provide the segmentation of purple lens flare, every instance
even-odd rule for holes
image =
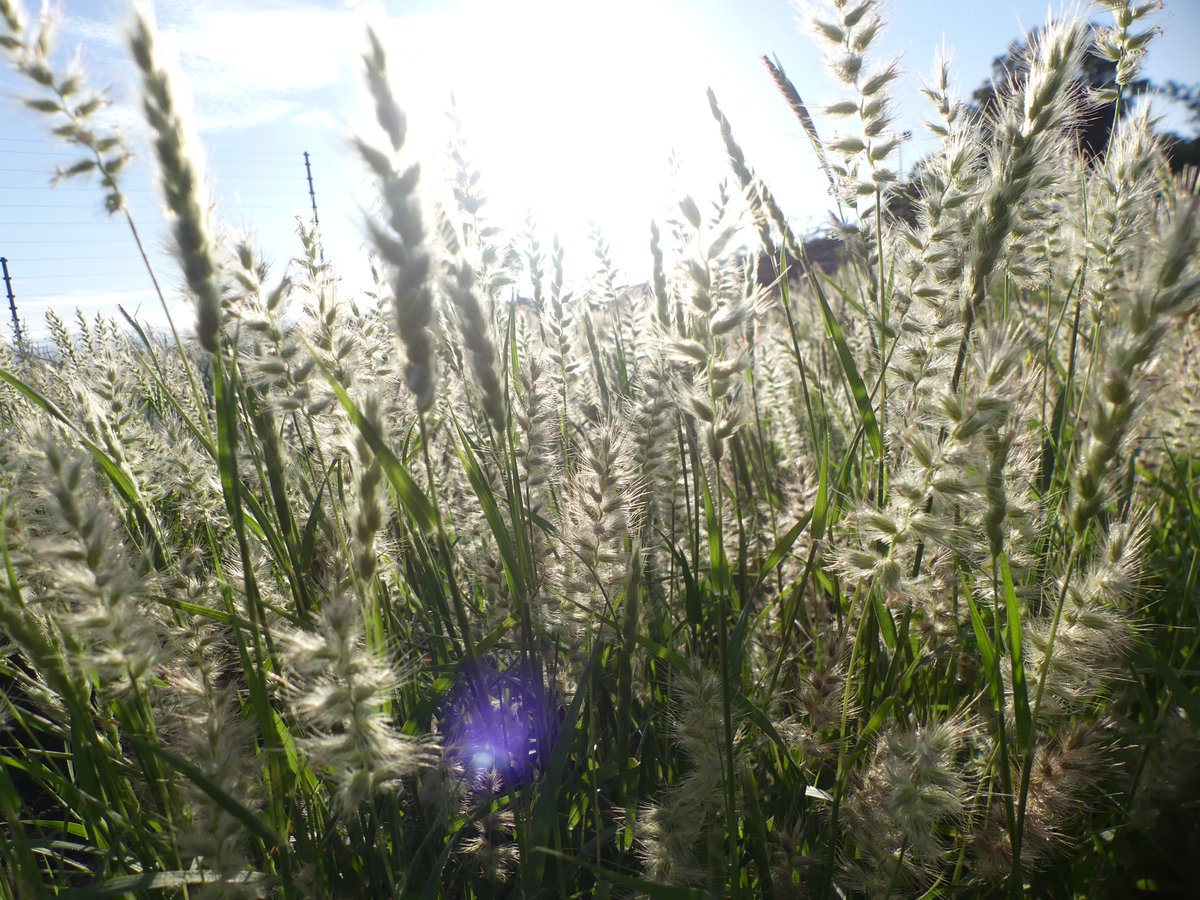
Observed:
[[[441,723],[447,753],[472,776],[493,772],[499,775],[506,789],[516,789],[532,782],[544,755],[548,750],[561,717],[559,698],[546,685],[532,665],[518,663],[503,669],[495,658],[484,658],[473,669],[462,673],[443,710]]]

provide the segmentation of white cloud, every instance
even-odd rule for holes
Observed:
[[[242,149],[261,139],[265,149],[277,150],[282,125],[309,150],[324,150],[315,160],[318,198],[327,231],[351,221],[350,236],[358,238],[358,210],[369,204],[368,184],[344,136],[374,133],[372,104],[360,84],[366,22],[372,21],[386,46],[391,84],[410,121],[409,155],[427,161],[438,156],[450,133],[444,114],[454,93],[472,155],[491,201],[487,213],[500,224],[514,225],[531,209],[544,234],[558,232],[579,268],[591,266],[586,236],[593,221],[603,227],[621,267],[636,275],[646,268],[648,221],[662,214],[678,191],[692,192],[701,203],[727,173],[723,149],[705,100],[705,86],[714,85],[748,154],[769,178],[776,172],[795,173],[791,151],[764,153],[762,108],[773,100],[768,87],[751,94],[716,33],[671,0],[610,0],[601,4],[568,0],[448,0],[415,13],[404,3],[390,16],[380,0],[345,0],[339,5],[273,0],[262,2],[158,0],[157,16],[163,47],[177,55],[199,131],[217,155],[213,173],[219,186],[237,185],[240,175],[222,173],[218,162],[223,140],[237,135]],[[136,77],[123,46],[127,15],[111,6],[78,3],[87,13],[67,21],[74,37],[105,48],[103,65],[124,78],[129,98],[137,95]],[[796,195],[785,178],[771,180],[784,202]],[[438,167],[425,165],[427,187],[438,190]],[[677,152],[677,170],[667,162]]]
[[[314,91],[348,86],[355,81],[358,53],[363,43],[361,16],[311,3],[277,2],[259,3],[253,7],[231,0],[198,3],[161,0],[153,8],[164,58],[176,60],[194,108],[197,128],[201,133],[213,133],[286,120],[308,108],[304,99]],[[133,105],[138,94],[137,77],[127,59],[127,39],[130,17],[125,4],[79,4],[68,10],[60,29],[65,43],[82,43],[91,69],[120,88],[119,93]]]
[[[157,330],[167,328],[167,319],[153,289],[130,289],[114,291],[74,290],[20,301],[20,312],[27,339],[35,343],[48,341],[50,333],[45,321],[45,313],[52,310],[71,325],[75,319],[77,311],[90,320],[99,314],[107,318],[121,316],[118,307],[123,308],[142,325]],[[179,329],[184,330],[191,328],[191,307],[185,300],[168,298],[171,315]]]

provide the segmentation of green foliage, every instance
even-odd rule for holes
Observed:
[[[0,896],[567,897],[1097,896],[1186,890],[1200,791],[1200,456],[1196,183],[1173,178],[1148,120],[1126,115],[1095,160],[1076,149],[1077,76],[1089,39],[1082,23],[1054,22],[1033,38],[985,124],[950,93],[944,65],[928,87],[939,145],[900,204],[889,94],[896,67],[870,59],[882,25],[874,5],[838,0],[813,28],[844,91],[828,140],[777,63],[770,74],[816,147],[839,208],[840,265],[821,272],[736,143],[735,124],[708,98],[737,181],[706,203],[682,196],[677,217],[652,228],[653,286],[620,288],[602,237],[596,291],[567,291],[561,249],[547,259],[536,236],[518,253],[493,225],[462,146],[447,201],[421,205],[419,169],[400,162],[407,127],[374,38],[365,59],[383,141],[355,140],[386,201],[370,235],[387,268],[379,294],[334,300],[334,273],[303,226],[295,276],[274,282],[250,244],[225,244],[205,225],[177,112],[144,23],[133,46],[152,96],[151,123],[172,151],[162,159],[201,337],[159,346],[137,323],[49,321],[55,357],[0,354]],[[31,108],[73,123],[67,139],[87,145],[69,84],[49,68],[48,38],[3,0],[6,50],[31,81]],[[1117,0],[1109,47],[1131,78],[1146,38]],[[105,145],[92,172],[119,199],[119,167],[104,163]],[[760,244],[779,277],[762,286],[753,263]],[[508,289],[524,276],[534,283],[533,303]]]

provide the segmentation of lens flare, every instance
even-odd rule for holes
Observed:
[[[531,666],[517,665],[502,669],[495,659],[485,659],[461,676],[444,709],[442,723],[447,751],[471,774],[497,773],[509,789],[529,783],[534,777],[543,754],[549,746],[559,721],[559,705],[554,693],[545,686],[540,675]]]

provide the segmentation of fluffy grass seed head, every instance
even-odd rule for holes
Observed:
[[[386,515],[383,468],[364,437],[360,434],[355,437],[354,448],[358,463],[357,484],[357,503],[352,530],[352,546],[354,563],[360,578],[368,582],[374,575],[378,566],[376,536],[384,524]],[[364,418],[377,432],[383,432],[378,396],[372,391],[364,400],[361,407]]]
[[[471,820],[470,833],[459,845],[458,853],[477,873],[483,880],[496,884],[503,884],[510,878],[520,861],[520,848],[512,839],[516,828],[515,816],[511,808],[499,804],[497,799],[503,790],[502,780],[496,771],[484,771],[476,775],[464,800],[462,812]]]
[[[396,792],[403,780],[431,761],[430,745],[405,735],[389,721],[384,708],[403,677],[382,654],[367,645],[358,601],[347,593],[336,593],[324,603],[315,630],[297,629],[289,635],[287,660],[293,671],[291,699],[297,719],[310,731],[300,744],[332,781],[336,807],[342,816],[353,816],[360,804],[377,795]]]
[[[55,592],[70,604],[62,623],[70,635],[80,669],[94,674],[106,694],[120,696],[132,689],[145,691],[156,667],[165,658],[163,625],[145,603],[150,582],[139,570],[113,516],[90,477],[91,456],[66,449],[55,436],[43,438],[44,490],[48,494],[51,532],[42,543],[38,554],[52,563]]]
[[[10,34],[0,41],[6,49],[15,49],[15,44],[19,41],[25,30],[25,13],[19,0],[0,0],[0,16],[4,19]]]
[[[497,364],[497,356],[488,321],[479,299],[475,271],[464,259],[458,259],[449,265],[444,282],[445,291],[459,314],[459,328],[467,353],[470,366],[479,387],[483,409],[497,434],[503,433],[506,426],[506,404]]]
[[[221,292],[202,173],[173,84],[157,53],[153,28],[146,12],[140,9],[135,15],[130,45],[134,59],[142,75],[144,112],[154,135],[154,145],[159,164],[159,184],[171,219],[177,254],[196,306],[196,332],[199,343],[207,352],[216,353],[221,325]]]
[[[385,222],[367,221],[367,227],[374,248],[388,266],[399,335],[407,355],[405,382],[415,398],[418,410],[426,413],[432,406],[434,397],[433,344],[429,329],[433,316],[433,293],[431,284],[432,258],[426,243],[421,205],[417,189],[421,168],[415,163],[398,172],[392,158],[403,149],[407,131],[404,117],[391,91],[387,77],[386,56],[377,36],[369,30],[370,48],[364,57],[367,83],[375,103],[377,119],[389,142],[390,152],[378,149],[361,139],[354,140],[357,150],[377,181],[384,204]]]
[[[1195,310],[1200,297],[1200,278],[1194,275],[1196,250],[1200,234],[1197,212],[1200,207],[1200,197],[1185,198],[1162,225],[1155,256],[1137,277],[1126,278],[1129,296],[1118,327],[1113,332],[1090,397],[1091,412],[1082,451],[1073,471],[1069,515],[1070,527],[1081,534],[1107,504],[1113,465],[1145,400],[1143,388],[1147,372],[1162,344],[1167,340],[1171,323]]]
[[[856,773],[842,808],[845,821],[863,858],[846,861],[844,872],[850,882],[874,895],[888,885],[911,887],[938,865],[949,849],[937,832],[940,826],[961,818],[969,792],[969,783],[959,757],[971,730],[962,720],[954,719],[902,730],[893,730],[879,739],[873,756],[864,773]]]
[[[58,71],[51,60],[55,19],[48,6],[43,9],[36,33],[28,33],[23,8],[14,0],[4,0],[0,5],[0,16],[7,27],[7,34],[0,34],[0,46],[13,60],[16,69],[36,86],[37,95],[24,100],[25,106],[53,118],[55,136],[83,149],[84,156],[68,166],[58,168],[51,185],[91,173],[96,173],[105,192],[105,207],[110,214],[125,209],[125,198],[120,186],[120,176],[132,156],[127,142],[118,131],[102,123],[98,114],[109,103],[104,93],[91,90],[77,60],[66,72]]]
[[[1052,161],[1066,128],[1076,120],[1078,101],[1075,83],[1089,39],[1086,23],[1077,19],[1051,21],[1031,41],[1018,69],[1010,73],[1000,92],[1002,99],[989,128],[994,136],[988,147],[989,176],[979,195],[979,209],[974,211],[961,295],[964,315],[970,322],[982,303],[990,277],[1016,225],[1020,223],[1029,199],[1050,188],[1059,171]]]
[[[242,714],[235,683],[222,658],[232,640],[229,634],[219,629],[192,623],[178,635],[175,648],[180,657],[167,666],[164,676],[171,700],[163,715],[169,747],[198,768],[207,778],[247,808],[256,809],[261,801],[258,771],[253,759],[254,727]],[[248,835],[241,821],[204,791],[188,781],[184,795],[187,802],[178,837],[181,849],[195,860],[200,867],[232,879],[247,868],[249,861],[246,849]],[[200,896],[256,896],[249,891],[241,893],[236,884],[228,883],[208,887]]]
[[[893,131],[892,101],[890,87],[899,75],[899,65],[893,60],[871,69],[867,69],[869,54],[885,26],[877,4],[872,0],[855,3],[845,0],[832,0],[831,4],[808,15],[810,28],[824,48],[827,67],[837,81],[853,92],[853,96],[827,106],[826,113],[853,125],[843,129],[825,144],[825,150],[836,155],[840,161],[830,164],[840,195],[855,207],[860,198],[888,192],[897,179],[897,173],[884,163],[901,145],[902,137]],[[798,115],[793,98],[788,97]]]
[[[1164,7],[1162,0],[1152,0],[1142,3],[1135,3],[1130,0],[1097,0],[1098,4],[1112,11],[1115,26],[1099,29],[1093,42],[1097,54],[1116,64],[1115,82],[1117,87],[1101,88],[1097,93],[1097,99],[1103,102],[1113,102],[1119,98],[1121,90],[1129,86],[1140,72],[1145,58],[1147,45],[1162,31],[1156,27],[1135,30],[1133,26]]]

